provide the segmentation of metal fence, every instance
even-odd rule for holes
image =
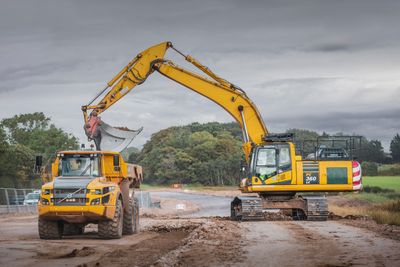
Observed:
[[[35,205],[24,205],[24,201],[27,195],[36,191],[39,192],[39,189],[25,189],[5,188],[0,188],[0,214],[5,213],[33,213],[37,211],[37,206]]]
[[[34,192],[39,192],[41,189],[26,189],[4,188],[0,188],[0,214],[9,213],[33,213],[37,212],[37,205],[26,204],[26,202],[24,206],[24,201],[26,198],[27,194]],[[148,208],[159,207],[158,203],[152,203],[151,196],[149,192],[135,191],[135,196],[139,202],[139,207],[144,208]]]
[[[135,196],[138,200],[140,209],[141,208],[152,208],[153,206],[153,204],[151,200],[151,196],[149,192],[148,192],[139,191],[135,192]]]

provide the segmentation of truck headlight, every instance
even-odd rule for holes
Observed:
[[[100,202],[101,204],[100,198],[95,198],[97,199],[93,199],[90,204],[93,205],[100,205]]]
[[[50,203],[48,199],[42,198],[41,201],[42,205],[49,205]]]

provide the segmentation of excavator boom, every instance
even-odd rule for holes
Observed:
[[[242,130],[244,143],[243,144],[243,149],[248,160],[250,154],[252,145],[262,143],[264,138],[268,133],[261,116],[257,108],[242,89],[219,77],[208,68],[189,55],[185,55],[173,47],[172,43],[165,42],[154,46],[140,53],[119,72],[107,85],[105,89],[98,95],[89,104],[82,107],[85,123],[85,130],[86,134],[90,140],[94,140],[98,149],[120,150],[126,144],[130,143],[140,130],[132,131],[120,130],[114,129],[102,121],[98,116],[128,93],[136,86],[144,82],[150,74],[156,70],[166,77],[174,81],[211,100],[226,110],[240,125]],[[176,51],[208,77],[204,77],[193,72],[182,68],[178,66],[171,61],[164,59],[164,55],[169,47]],[[97,104],[91,105],[100,95],[107,91],[105,95]],[[88,110],[92,110],[89,116],[87,113]]]

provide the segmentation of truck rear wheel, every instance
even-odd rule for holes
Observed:
[[[123,219],[123,210],[122,206],[121,201],[122,200],[118,199],[116,204],[116,208],[114,216],[112,220],[100,221],[98,225],[98,233],[101,238],[106,239],[117,239],[122,237]]]
[[[61,222],[55,221],[50,221],[40,218],[39,217],[38,223],[39,237],[42,239],[61,239],[62,237],[63,229],[63,225]]]
[[[83,226],[74,224],[64,223],[63,235],[66,236],[79,235],[83,234],[84,230],[84,228]]]
[[[129,206],[128,207],[125,211],[123,219],[123,234],[125,235],[129,235],[140,232],[139,231],[139,207],[137,198],[131,198],[129,202]]]

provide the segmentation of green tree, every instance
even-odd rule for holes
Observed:
[[[175,182],[186,183],[199,183],[212,185],[221,184],[236,184],[240,176],[240,160],[242,159],[241,144],[241,134],[239,126],[233,123],[223,124],[213,122],[204,124],[194,123],[186,126],[172,127],[160,131],[152,135],[151,139],[145,144],[142,150],[136,158],[144,168],[145,178],[149,182],[166,184]]]
[[[383,147],[380,141],[378,140],[372,140],[368,141],[367,139],[363,138],[361,146],[361,150],[359,155],[359,159],[362,161],[366,161],[373,162],[382,163],[385,161],[385,157]]]
[[[394,162],[400,162],[400,135],[397,133],[393,138],[391,141],[390,145],[390,149],[392,157]]]
[[[17,115],[11,118],[3,119],[0,123],[0,186],[9,187],[27,187],[40,185],[39,177],[33,175],[33,171],[35,155],[44,155],[45,161],[58,150],[71,149],[78,149],[78,144],[77,139],[73,136],[64,132],[63,130],[50,123],[50,118],[48,118],[42,113],[25,114]]]
[[[133,163],[137,163],[137,158],[140,152],[140,150],[138,148],[134,147],[127,147],[129,148],[125,148],[121,153],[122,156],[126,162]]]
[[[2,120],[0,125],[7,134],[6,139],[9,144],[18,144],[23,145],[34,151],[48,158],[57,151],[62,150],[75,149],[79,149],[78,140],[74,136],[65,132],[61,129],[50,123],[50,118],[46,117],[42,112],[38,112],[34,113],[17,115],[13,117]]]
[[[1,169],[0,175],[4,178],[3,186],[19,188],[22,187],[31,187],[33,182],[33,176],[32,169],[33,171],[35,153],[30,149],[24,146],[19,144],[10,145],[5,152],[5,157],[0,157],[0,161]]]
[[[362,163],[362,169],[363,175],[368,176],[377,176],[378,174],[378,164],[374,162],[368,162],[366,161]]]

